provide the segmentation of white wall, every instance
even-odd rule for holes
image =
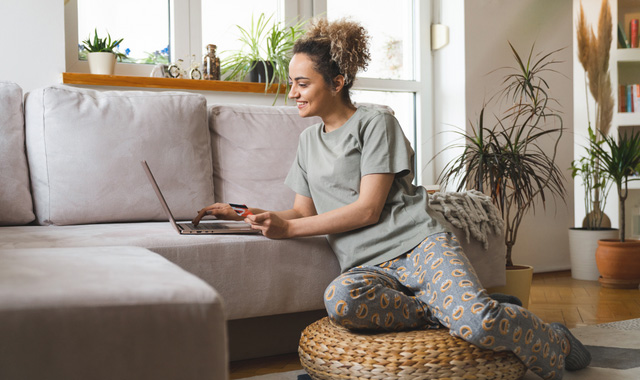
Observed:
[[[15,82],[21,86],[25,92],[38,87],[59,82],[59,78],[65,67],[64,52],[64,33],[63,0],[1,0],[0,5],[0,80],[9,80]]]
[[[465,143],[462,138],[451,130],[462,132],[467,122],[466,105],[464,96],[467,86],[465,75],[465,33],[464,0],[435,0],[441,3],[434,13],[437,22],[449,26],[449,44],[443,48],[434,52],[433,56],[434,76],[433,80],[434,86],[434,123],[435,133],[433,137],[435,141],[435,150],[437,154],[435,158],[435,172],[437,177],[447,163],[451,161],[463,149],[444,149],[452,145]]]
[[[572,0],[466,0],[443,0],[443,22],[454,27],[464,20],[464,31],[451,31],[451,44],[435,54],[436,77],[439,82],[436,88],[436,102],[444,102],[435,110],[443,112],[435,126],[440,130],[448,128],[442,123],[450,123],[459,127],[471,120],[475,122],[483,105],[498,89],[505,73],[501,71],[490,73],[496,68],[515,65],[508,42],[512,43],[520,53],[526,55],[535,41],[535,51],[544,52],[566,47],[557,57],[562,63],[555,68],[565,76],[553,75],[550,83],[552,96],[560,102],[565,129],[557,161],[561,169],[568,168],[573,157],[572,68],[573,53],[572,44]],[[567,229],[573,225],[573,185],[569,170],[565,170],[566,205],[561,200],[556,203],[552,200],[548,202],[546,212],[540,207],[526,217],[520,228],[513,254],[514,263],[533,265],[536,272],[569,269]],[[484,114],[498,113],[496,109],[490,109]],[[462,59],[465,64],[461,67]]]

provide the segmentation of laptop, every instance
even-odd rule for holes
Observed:
[[[202,221],[196,227],[193,223],[187,222],[176,222],[156,181],[147,162],[143,160],[141,163],[146,174],[161,204],[164,211],[169,219],[170,223],[178,233],[187,235],[204,234],[260,234],[260,230],[251,229],[249,224],[239,221],[224,221],[220,220],[210,221]]]

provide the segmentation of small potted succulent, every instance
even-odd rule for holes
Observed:
[[[90,35],[83,43],[82,47],[86,51],[91,73],[93,74],[106,75],[113,75],[115,69],[116,57],[120,60],[126,58],[126,54],[120,52],[116,49],[123,40],[124,39],[112,40],[108,32],[106,38],[98,38],[97,29],[94,32],[93,40]]]

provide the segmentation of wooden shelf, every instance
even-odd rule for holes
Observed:
[[[78,73],[65,73],[62,73],[62,82],[66,84],[102,86],[131,87],[153,88],[176,89],[182,89],[204,91],[236,92],[251,93],[265,93],[265,85],[261,83],[225,81],[215,81],[183,79],[130,76],[108,75],[101,75]],[[275,94],[278,89],[278,85],[274,84],[268,89],[267,93]],[[285,93],[285,86],[281,84],[280,89],[281,94]]]

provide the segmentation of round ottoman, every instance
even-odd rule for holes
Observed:
[[[512,352],[496,352],[479,348],[459,338],[450,336],[448,328],[400,332],[376,333],[354,333],[331,322],[326,317],[308,326],[302,333],[298,350],[301,362],[303,366],[312,379],[479,379],[521,379],[527,370],[524,365]]]

